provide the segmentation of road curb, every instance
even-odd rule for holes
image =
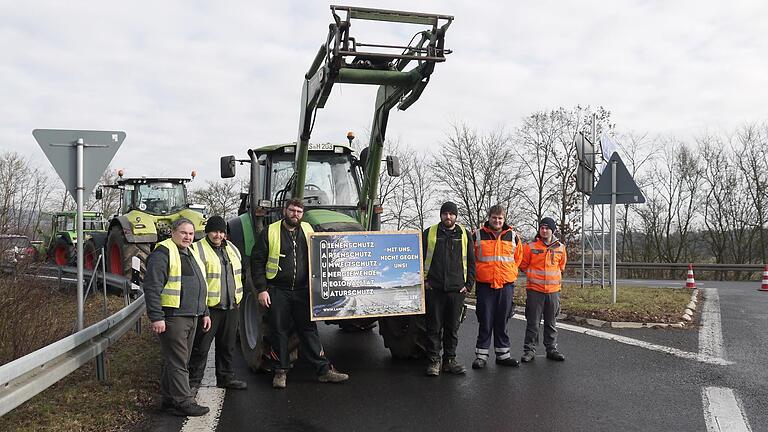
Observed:
[[[558,321],[566,320],[599,328],[631,329],[654,328],[673,328],[680,329],[684,328],[693,321],[698,300],[698,289],[694,288],[691,293],[691,299],[681,317],[681,321],[674,323],[653,323],[622,321],[607,321],[591,318],[582,317],[574,315],[561,314],[557,316]],[[515,312],[524,314],[525,310],[524,306],[515,306]]]

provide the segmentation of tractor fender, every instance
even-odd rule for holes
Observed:
[[[250,257],[253,247],[255,243],[256,233],[252,223],[250,215],[248,213],[244,213],[236,217],[231,219],[227,222],[228,226],[228,239],[237,247],[244,259]]]
[[[129,217],[133,211],[127,215],[122,215],[115,218],[111,221],[109,229],[111,230],[115,227],[119,227],[123,232],[127,243],[153,243],[157,242],[157,234],[154,225],[154,221],[148,221],[144,223],[147,227],[151,226],[151,230],[155,232],[139,235],[134,235],[131,220],[135,221],[135,217],[129,220]],[[141,223],[141,220],[137,221]]]
[[[106,246],[108,232],[103,232],[99,231],[97,232],[89,232],[88,235],[93,242],[97,249],[100,249]]]

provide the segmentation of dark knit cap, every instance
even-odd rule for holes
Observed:
[[[227,228],[225,220],[220,216],[213,216],[208,219],[206,224],[205,231],[207,233],[217,231],[227,233]]]
[[[557,231],[557,224],[552,218],[546,217],[540,220],[539,227],[547,225],[553,232],[553,233]]]
[[[456,204],[452,202],[448,201],[444,203],[443,203],[440,209],[440,214],[445,213],[451,213],[455,215],[458,215],[458,208]]]

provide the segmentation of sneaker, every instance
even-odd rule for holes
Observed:
[[[274,388],[278,389],[282,389],[286,388],[287,383],[287,372],[284,370],[276,369],[274,375],[272,384]]]
[[[518,367],[519,365],[519,361],[510,357],[503,359],[498,359],[498,358],[495,360],[496,364],[504,366],[513,367]]]
[[[557,361],[563,361],[565,360],[565,356],[557,350],[556,349],[547,352],[546,357],[549,359]]]
[[[439,376],[440,374],[440,363],[438,362],[431,362],[428,366],[426,370],[426,375],[429,376]]]
[[[209,413],[210,409],[207,407],[199,405],[194,402],[187,402],[182,404],[173,406],[173,414],[181,416],[187,416],[191,417],[202,416]]]
[[[521,358],[522,363],[526,363],[531,362],[535,360],[535,353],[531,351],[526,351]]]
[[[485,368],[486,364],[486,360],[485,360],[481,358],[477,358],[473,361],[472,366],[472,368],[475,369],[481,369]]]
[[[443,362],[442,369],[443,372],[454,374],[463,374],[467,371],[464,366],[458,362],[453,358],[447,360]]]
[[[243,381],[234,379],[230,379],[222,382],[217,382],[217,387],[222,388],[241,390],[247,389],[247,384]]]
[[[347,374],[336,371],[332,366],[325,374],[319,376],[318,380],[323,383],[340,383],[345,381],[349,379],[349,375]]]

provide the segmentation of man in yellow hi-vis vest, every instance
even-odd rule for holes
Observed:
[[[426,301],[427,355],[430,362],[425,372],[429,376],[439,376],[441,369],[440,354],[442,341],[442,371],[454,374],[465,374],[466,368],[456,360],[456,349],[458,342],[458,330],[464,305],[464,298],[475,282],[475,258],[473,245],[468,231],[456,223],[458,211],[457,205],[450,201],[444,203],[440,210],[441,222],[425,230],[422,238],[425,261],[424,269]]]
[[[207,288],[204,265],[189,247],[194,240],[194,225],[189,219],[181,218],[173,222],[171,238],[158,243],[147,259],[146,274],[142,284],[151,331],[159,336],[163,361],[160,382],[160,391],[162,398],[162,409],[181,416],[200,416],[209,412],[209,408],[197,405],[189,385],[188,363],[195,335],[198,320],[202,321],[202,331],[208,331],[211,324],[206,300]]]
[[[235,379],[233,364],[233,357],[235,348],[239,314],[238,306],[243,296],[242,266],[240,253],[234,245],[226,240],[226,222],[221,216],[215,215],[207,220],[205,229],[206,237],[194,243],[192,248],[206,266],[208,287],[207,302],[209,307],[211,322],[211,331],[205,332],[197,331],[189,364],[190,385],[193,390],[199,388],[202,380],[211,343],[216,339],[215,364],[217,387],[233,389],[247,389],[247,384],[243,381]]]
[[[348,375],[336,371],[325,357],[316,325],[310,318],[308,285],[309,281],[308,236],[313,230],[309,223],[301,222],[304,212],[303,201],[296,199],[288,199],[285,204],[283,211],[284,218],[272,224],[260,232],[251,255],[251,269],[254,286],[258,293],[259,303],[269,310],[268,314],[271,333],[272,350],[269,354],[274,366],[273,388],[286,388],[287,372],[291,365],[288,341],[291,331],[295,330],[300,340],[299,354],[307,360],[314,368],[320,382],[342,382],[348,379]]]

